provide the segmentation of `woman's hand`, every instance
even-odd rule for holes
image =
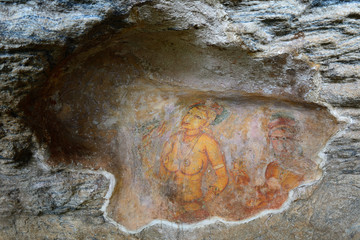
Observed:
[[[204,198],[205,203],[206,202],[210,201],[221,192],[217,186],[212,185],[210,186],[209,187],[209,188]]]

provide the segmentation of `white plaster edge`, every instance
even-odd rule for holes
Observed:
[[[301,193],[298,195],[295,194],[295,191],[301,188],[313,186],[315,184],[319,182],[323,179],[325,173],[324,166],[326,162],[326,157],[325,152],[328,148],[333,139],[334,139],[343,133],[349,125],[354,121],[349,117],[341,116],[336,109],[335,109],[329,104],[322,102],[321,105],[325,106],[336,119],[337,121],[342,122],[347,122],[346,127],[340,129],[334,134],[328,140],[318,155],[321,160],[319,164],[320,169],[323,171],[320,178],[310,182],[301,185],[290,191],[287,199],[279,209],[271,209],[265,210],[249,218],[241,220],[235,221],[228,221],[223,219],[219,217],[214,217],[195,223],[190,224],[182,223],[178,224],[178,223],[167,221],[169,220],[157,219],[153,220],[149,223],[135,230],[129,230],[124,226],[118,223],[112,219],[107,215],[106,209],[109,204],[110,198],[114,189],[116,181],[114,175],[106,171],[102,170],[101,172],[106,178],[110,180],[109,190],[106,195],[104,204],[101,209],[104,213],[104,218],[109,222],[113,224],[120,230],[125,233],[130,234],[135,234],[139,233],[145,229],[152,226],[161,225],[159,226],[165,225],[176,229],[187,230],[192,230],[208,226],[209,225],[219,223],[223,223],[227,225],[237,225],[244,224],[268,215],[284,212],[285,210],[289,209],[292,202],[300,198],[305,193]]]
[[[218,217],[214,217],[200,221],[200,222],[190,224],[182,223],[177,223],[162,219],[156,219],[147,224],[142,226],[135,230],[130,230],[125,227],[108,216],[107,211],[106,211],[116,184],[116,180],[113,174],[104,170],[79,170],[73,169],[73,171],[87,173],[100,174],[107,178],[110,182],[108,191],[105,196],[105,200],[103,205],[101,208],[105,220],[115,226],[121,231],[126,234],[136,234],[141,232],[145,229],[156,225],[163,226],[163,225],[177,229],[186,230],[192,230],[205,227],[212,224],[221,223],[232,226],[237,225],[244,224],[268,215],[284,212],[286,210],[290,208],[291,203],[305,193],[300,193],[299,195],[295,194],[295,191],[304,187],[309,187],[321,181],[325,173],[324,166],[326,162],[326,156],[324,152],[328,149],[331,140],[337,137],[343,133],[349,125],[353,122],[351,118],[342,116],[329,104],[325,103],[320,103],[325,106],[336,119],[340,122],[347,122],[346,127],[342,128],[329,139],[324,147],[319,153],[318,155],[322,161],[318,164],[323,172],[320,178],[310,182],[305,183],[290,191],[287,199],[279,209],[271,209],[265,210],[249,218],[236,221],[228,221]]]
[[[349,117],[341,116],[336,109],[335,109],[329,104],[322,102],[321,105],[325,106],[336,119],[337,121],[342,122],[347,122],[346,127],[340,129],[328,140],[326,144],[318,154],[321,160],[319,166],[323,172],[320,178],[310,182],[301,185],[294,189],[289,192],[288,198],[279,209],[271,209],[265,210],[249,218],[241,220],[235,221],[227,221],[222,218],[218,217],[213,217],[196,223],[188,224],[184,223],[180,223],[180,224],[166,220],[160,219],[156,219],[147,224],[142,226],[135,230],[129,230],[124,226],[118,223],[112,219],[108,216],[106,210],[109,204],[110,198],[113,192],[115,185],[116,181],[114,175],[106,171],[102,170],[100,173],[104,175],[110,182],[109,189],[105,197],[105,202],[101,209],[104,213],[104,218],[109,222],[116,226],[120,230],[124,233],[129,234],[136,234],[141,232],[145,229],[157,225],[161,226],[163,225],[177,229],[186,230],[192,230],[200,228],[205,227],[212,224],[221,223],[232,226],[237,225],[244,224],[268,215],[284,212],[286,210],[290,208],[291,203],[297,199],[305,193],[301,193],[296,197],[295,191],[303,187],[309,187],[319,182],[323,179],[325,173],[324,166],[326,162],[326,157],[325,152],[328,148],[330,144],[332,139],[334,139],[343,133],[349,125],[354,121]],[[91,171],[95,173],[97,171]]]
[[[342,116],[332,105],[325,102],[319,102],[318,104],[322,105],[328,109],[331,115],[335,117],[338,122],[343,122],[347,124],[345,126],[341,128],[329,138],[325,145],[319,153],[318,155],[322,161],[319,164],[320,169],[325,172],[325,169],[324,169],[326,161],[326,156],[325,151],[329,150],[329,146],[333,139],[337,138],[343,134],[350,125],[354,122],[351,118],[351,117]],[[321,179],[320,177],[319,181],[323,178],[324,174],[323,172]]]
[[[192,230],[205,227],[212,224],[221,223],[232,226],[237,225],[244,224],[265,216],[272,214],[280,213],[288,209],[293,201],[296,200],[294,192],[295,189],[290,191],[288,198],[282,206],[278,209],[271,209],[265,210],[249,218],[241,220],[235,221],[227,221],[222,218],[218,217],[211,217],[213,218],[203,220],[199,222],[190,224],[182,223],[177,223],[162,219],[156,219],[147,224],[142,226],[135,230],[130,230],[125,227],[108,216],[106,210],[109,204],[112,194],[114,190],[116,181],[114,175],[104,170],[96,171],[89,170],[79,171],[84,172],[97,174],[101,174],[107,178],[110,182],[109,189],[105,196],[105,201],[101,209],[103,211],[105,220],[117,227],[121,231],[126,234],[136,234],[141,232],[145,229],[156,225],[163,226],[163,225],[177,229],[186,230]],[[303,184],[296,188],[312,185],[318,181],[318,180],[309,183]]]

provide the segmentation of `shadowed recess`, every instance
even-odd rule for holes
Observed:
[[[180,223],[193,223],[216,216],[233,221],[245,219],[268,209],[279,209],[286,200],[291,190],[303,184],[317,180],[321,176],[319,152],[336,129],[336,121],[325,108],[305,101],[313,86],[314,69],[308,63],[295,56],[286,54],[262,60],[255,60],[245,52],[234,47],[225,48],[197,46],[193,31],[142,32],[135,29],[111,37],[111,39],[89,49],[79,51],[57,66],[54,70],[45,87],[29,98],[25,106],[29,122],[41,141],[48,145],[51,153],[49,164],[73,163],[106,170],[114,174],[117,181],[108,209],[108,215],[127,228],[133,230],[145,225],[155,219],[164,219]]]

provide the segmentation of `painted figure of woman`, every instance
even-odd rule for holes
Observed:
[[[199,103],[192,105],[181,121],[181,129],[168,140],[164,145],[161,158],[160,176],[165,187],[164,194],[178,207],[178,211],[175,215],[175,219],[185,222],[197,221],[207,218],[209,214],[206,209],[205,202],[209,201],[222,192],[228,183],[228,176],[224,157],[220,149],[219,143],[213,137],[205,131],[223,112],[223,108],[215,102],[207,102],[205,103]],[[203,192],[203,178],[209,162],[216,175],[216,181],[210,186],[205,194]]]
[[[258,196],[256,200],[251,202],[251,205],[256,208],[264,208],[264,207],[272,209],[278,208],[285,202],[288,197],[288,193],[293,189],[297,187],[304,181],[310,177],[314,171],[315,167],[314,163],[307,159],[299,156],[297,147],[298,147],[296,136],[298,131],[296,120],[292,117],[283,113],[273,114],[268,125],[268,140],[270,144],[271,152],[273,159],[266,167],[265,176],[265,184],[258,189]]]

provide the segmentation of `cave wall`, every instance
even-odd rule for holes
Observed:
[[[359,99],[358,82],[360,4],[355,1],[180,1],[1,1],[1,13],[1,139],[1,180],[0,227],[3,239],[238,239],[359,239],[359,163],[358,142],[359,118],[358,107]],[[81,91],[91,94],[77,102],[79,111],[85,114],[95,110],[82,107],[97,105],[87,101],[98,100],[111,103],[114,95],[106,91],[91,92],[91,79],[100,79],[103,73],[80,68],[81,64],[95,68],[101,64],[108,77],[102,86],[114,86],[113,78],[130,83],[136,76],[148,79],[153,85],[170,85],[194,95],[200,90],[208,92],[220,98],[263,97],[317,106],[335,118],[338,126],[320,153],[322,174],[320,179],[308,186],[302,186],[293,192],[293,201],[284,209],[242,222],[215,221],[207,224],[183,225],[155,223],[132,233],[117,223],[105,210],[112,193],[114,176],[107,172],[112,166],[94,161],[97,155],[83,159],[90,149],[96,148],[96,141],[104,142],[104,138],[72,135],[66,118],[69,113],[64,110],[52,118],[58,91],[74,84],[73,79],[81,79],[76,93],[67,93],[69,105]],[[133,62],[134,68],[120,68],[126,73],[132,72],[130,79],[121,79],[116,68]],[[103,161],[107,164],[116,154],[116,149],[108,148]],[[77,69],[71,78],[58,77],[72,69]],[[84,116],[85,127],[91,127],[91,122]],[[149,82],[139,82],[145,86]]]

